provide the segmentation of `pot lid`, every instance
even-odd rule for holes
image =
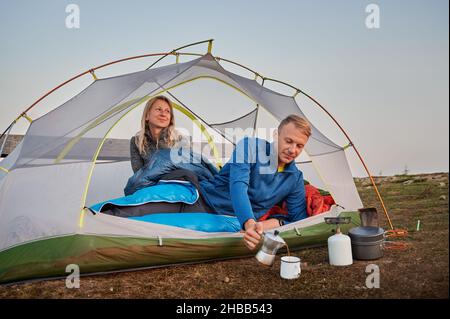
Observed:
[[[284,244],[285,243],[284,239],[280,236],[278,235],[279,233],[280,232],[276,230],[273,232],[266,232],[265,231],[264,236],[276,242]]]
[[[352,240],[357,240],[366,242],[367,241],[376,241],[384,238],[384,229],[379,227],[367,226],[360,226],[362,227],[357,227],[350,229],[348,233]]]

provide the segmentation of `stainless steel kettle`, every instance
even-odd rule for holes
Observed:
[[[278,235],[279,231],[275,230],[274,232],[267,232],[263,233],[263,242],[262,246],[256,255],[256,259],[260,262],[265,265],[270,266],[274,263],[275,257],[278,249],[286,245],[286,242]]]

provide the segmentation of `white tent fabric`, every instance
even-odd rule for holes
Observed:
[[[83,226],[79,227],[81,211],[84,206],[119,196],[126,177],[132,175],[128,162],[107,162],[95,165],[91,180],[90,173],[101,144],[107,137],[112,127],[132,109],[144,103],[151,97],[198,79],[213,79],[233,87],[245,95],[256,104],[264,108],[279,121],[291,114],[297,114],[306,118],[293,97],[283,95],[262,86],[256,81],[229,72],[220,65],[210,53],[188,62],[165,66],[96,81],[79,94],[52,111],[37,119],[32,123],[19,147],[1,163],[10,173],[0,172],[0,251],[22,242],[53,236],[84,232],[97,233],[121,234],[108,217],[94,218],[87,213]],[[326,137],[313,125],[312,135],[305,149],[326,186],[338,204],[349,210],[357,210],[362,204],[351,174],[343,148]],[[131,233],[143,227],[148,230],[149,226],[138,226],[135,221],[119,221],[127,224]],[[108,153],[111,159],[123,159],[123,149]],[[203,237],[204,233],[184,230],[185,235]],[[180,230],[166,232],[171,236],[180,236]],[[83,193],[87,190],[87,201],[83,203]],[[205,110],[213,113],[222,110]],[[146,231],[146,235],[151,237],[152,233]],[[131,136],[124,136],[125,141]],[[159,230],[167,228],[158,226]]]
[[[90,163],[76,163],[74,164],[53,165],[16,169],[9,172],[0,190],[0,249],[6,248],[19,243],[41,238],[56,236],[67,234],[72,234],[76,232],[80,214],[80,204],[85,184]]]

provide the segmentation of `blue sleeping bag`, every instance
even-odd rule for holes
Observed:
[[[181,148],[177,148],[167,149],[163,148],[156,151],[152,154],[149,162],[137,171],[130,177],[124,190],[125,195],[129,195],[140,189],[157,184],[161,177],[163,175],[178,169],[183,169],[191,171],[197,176],[199,181],[212,178],[219,170],[200,154],[195,153],[189,149]]]
[[[147,203],[156,202],[167,202],[171,203],[180,202],[191,204],[195,203],[199,197],[198,191],[192,183],[185,181],[159,181],[158,184],[141,189],[130,195],[98,203],[89,207],[93,212],[100,213],[108,206],[112,205],[121,207],[142,205]],[[130,219],[141,221],[185,228],[198,231],[209,232],[236,232],[242,230],[238,220],[235,216],[221,215],[210,213],[202,213],[154,213],[147,215],[136,217],[127,217]]]
[[[103,207],[108,204],[124,207],[125,206],[135,206],[153,202],[170,202],[168,203],[182,202],[188,204],[192,204],[196,202],[199,197],[197,189],[190,182],[184,181],[159,181],[156,185],[147,187],[139,190],[130,195],[97,203],[89,208],[95,212],[101,212]]]

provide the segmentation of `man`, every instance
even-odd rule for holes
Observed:
[[[221,214],[235,213],[245,233],[244,238],[247,247],[252,250],[259,244],[263,230],[274,228],[284,224],[300,220],[307,217],[305,198],[305,192],[302,172],[297,169],[294,161],[301,153],[311,134],[311,128],[308,122],[299,116],[290,115],[281,122],[275,134],[273,144],[261,139],[245,138],[238,143],[230,160],[213,179],[202,181],[200,185],[203,196],[208,205]],[[263,221],[258,221],[269,209],[283,200],[287,202],[288,216],[275,216]]]

